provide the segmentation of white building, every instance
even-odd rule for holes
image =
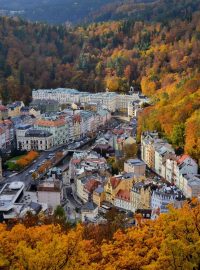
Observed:
[[[41,203],[45,203],[47,204],[49,208],[53,208],[54,210],[59,204],[60,206],[63,199],[63,191],[62,182],[59,180],[48,179],[48,180],[43,182],[38,185],[37,192],[38,202]]]
[[[185,175],[181,175],[179,179],[179,187],[182,191],[186,198],[194,198],[192,197],[200,198],[200,175],[196,174],[187,174]]]
[[[43,130],[30,129],[26,130],[21,130],[19,127],[17,130],[17,149],[30,151],[31,150],[40,150],[38,151],[46,150],[50,148],[54,145],[54,139],[52,134],[47,131]]]
[[[73,103],[82,103],[93,102],[98,104],[103,108],[107,109],[111,112],[115,112],[117,110],[128,110],[128,104],[136,100],[144,100],[144,98],[142,95],[141,97],[139,93],[134,93],[131,95],[120,95],[114,92],[110,92],[94,93],[96,94],[85,92],[79,92],[78,90],[72,89],[59,88],[57,89],[43,89],[33,90],[32,95],[33,100],[38,99],[50,99],[58,101],[60,104]]]
[[[115,196],[114,201],[114,205],[119,208],[129,211],[133,210],[132,209],[131,206],[130,191],[128,190],[124,190],[120,189]]]
[[[154,168],[155,172],[164,178],[165,178],[165,168],[162,168],[163,163],[165,163],[167,158],[169,154],[174,154],[174,150],[170,144],[163,142],[164,143],[160,143],[154,146],[155,152],[155,166]]]
[[[177,161],[175,165],[175,183],[177,187],[179,187],[182,191],[181,175],[185,175],[187,174],[194,175],[198,173],[198,165],[194,159],[193,159],[188,155],[184,155],[178,158],[177,157]]]
[[[159,209],[161,213],[165,213],[169,211],[168,210],[167,206],[170,204],[174,203],[178,195],[174,192],[172,191],[170,187],[168,188],[166,187],[165,189],[163,188],[160,190],[153,191],[151,198],[151,206],[152,210],[156,210]]]
[[[16,182],[8,183],[4,185],[2,189],[0,191],[0,220],[2,221],[8,219],[16,218],[21,209],[21,205],[18,204],[19,199],[23,196],[25,186],[23,182],[18,181]]]

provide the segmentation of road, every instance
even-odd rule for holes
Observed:
[[[39,157],[36,159],[34,163],[27,168],[21,172],[14,174],[8,176],[7,178],[0,182],[0,189],[1,189],[5,183],[8,183],[16,181],[21,181],[25,183],[26,190],[28,189],[32,180],[31,172],[30,174],[29,171],[34,170],[34,171],[38,169],[39,164],[47,158],[49,154],[55,153],[59,150],[76,149],[90,149],[91,143],[91,141],[85,144],[86,140],[83,145],[77,145],[77,143],[72,143],[69,145],[64,145],[56,147],[44,152],[41,152]],[[81,203],[79,203],[79,201],[74,198],[73,191],[71,186],[67,186],[65,192],[65,196],[64,196],[67,200],[67,202],[64,207],[65,207],[65,210],[70,212],[72,216],[77,215],[76,210],[81,208]],[[113,119],[110,123],[100,130],[97,130],[102,133],[107,132],[108,129],[112,129],[116,127],[119,123],[117,120]],[[71,158],[66,158],[64,166],[67,167],[69,163],[70,159]],[[63,165],[58,166],[62,168]]]

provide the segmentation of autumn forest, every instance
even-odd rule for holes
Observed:
[[[36,217],[30,217],[25,219],[23,223],[8,228],[3,224],[0,225],[0,268],[5,270],[10,269],[18,269],[23,270],[27,269],[38,270],[72,270],[76,269],[85,270],[144,270],[173,270],[177,269],[190,270],[198,270],[200,267],[200,204],[193,200],[190,204],[185,204],[183,208],[178,210],[171,207],[169,213],[161,215],[156,221],[143,221],[139,215],[136,216],[138,226],[128,229],[121,227],[114,234],[112,229],[116,225],[113,221],[105,225],[79,225],[75,228],[69,229],[63,226],[59,219],[53,224],[49,224],[45,222],[44,218],[40,217],[39,224]]]
[[[26,102],[30,102],[32,89],[39,88],[72,87],[80,90],[93,92],[104,91],[106,87],[111,91],[127,93],[130,86],[134,86],[136,91],[140,90],[151,99],[151,106],[145,109],[140,121],[139,134],[142,130],[157,129],[177,148],[185,147],[185,151],[198,160],[200,152],[200,114],[199,110],[200,98],[199,62],[200,56],[200,21],[199,12],[193,12],[190,19],[180,18],[166,22],[146,22],[130,20],[126,20],[91,24],[87,26],[78,26],[74,28],[67,28],[63,26],[50,26],[43,24],[26,22],[19,19],[0,18],[0,93],[4,103],[14,100],[22,99]]]

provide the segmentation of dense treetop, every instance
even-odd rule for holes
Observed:
[[[192,12],[199,10],[200,4],[200,0],[122,0],[78,0],[47,0],[43,1],[37,0],[33,1],[21,0],[0,0],[0,8],[6,10],[6,14],[9,14],[9,11],[18,11],[20,16],[32,21],[39,21],[54,24],[59,24],[67,22],[73,23],[73,24],[89,22],[96,22],[112,20],[127,19],[127,18],[135,20],[152,21],[163,21],[182,17],[187,18],[191,17]]]
[[[194,202],[191,204],[186,204],[182,209],[176,210],[171,207],[169,214],[164,214],[160,216],[158,220],[144,222],[138,214],[136,217],[138,226],[127,229],[117,230],[111,238],[103,232],[108,230],[109,225],[91,225],[85,226],[79,225],[74,229],[67,230],[58,225],[44,225],[36,226],[32,223],[26,221],[24,224],[15,225],[12,229],[8,229],[5,224],[0,224],[0,268],[5,270],[9,269],[34,270],[48,270],[61,269],[72,270],[77,269],[86,270],[145,270],[173,270],[177,269],[198,270],[200,267],[200,207],[199,203]]]
[[[13,100],[22,99],[27,103],[31,98],[31,89],[36,88],[73,87],[81,90],[94,92],[103,91],[107,87],[112,91],[126,93],[132,84],[136,90],[141,90],[146,95],[150,97],[155,105],[145,109],[145,117],[140,122],[140,130],[151,129],[157,129],[169,138],[175,146],[182,147],[195,158],[199,159],[199,123],[200,85],[199,77],[200,55],[200,12],[193,12],[191,18],[171,20],[167,22],[146,22],[130,20],[90,24],[84,27],[66,28],[62,26],[51,26],[37,23],[33,24],[17,19],[0,18],[0,93],[4,103]]]

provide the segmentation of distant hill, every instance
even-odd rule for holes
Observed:
[[[139,20],[152,21],[168,21],[169,19],[173,19],[182,17],[186,18],[190,18],[193,12],[199,10],[200,6],[200,0],[150,0],[142,1],[129,0],[125,1],[115,1],[106,5],[102,6],[98,11],[92,14],[91,20],[96,21],[103,21],[125,19],[134,19],[135,21]]]
[[[69,23],[75,24],[96,22],[112,20],[128,19],[150,21],[163,21],[182,17],[186,18],[190,18],[193,12],[199,10],[200,4],[200,0],[123,0],[125,1],[117,0],[45,0],[41,1],[37,0],[33,1],[27,0],[0,0],[0,14],[11,15],[13,16],[18,15],[31,21],[40,21],[54,24]]]
[[[185,147],[186,152],[199,160],[200,154],[200,110],[200,20],[199,1],[195,0],[161,0],[152,10],[152,20],[147,21],[133,19],[135,18],[96,23],[80,26],[70,27],[50,25],[39,23],[30,23],[17,18],[0,17],[0,98],[6,103],[12,100],[21,99],[28,103],[31,99],[31,91],[35,88],[73,87],[83,91],[100,92],[108,88],[112,91],[127,93],[132,85],[137,90],[141,90],[146,95],[152,98],[154,105],[144,110],[144,117],[140,119],[139,131],[157,129],[172,142],[175,147]],[[157,19],[164,13],[162,20]],[[157,7],[162,3],[162,10]],[[171,8],[166,5],[171,2]]]
[[[23,11],[24,12],[19,15],[32,21],[39,21],[56,24],[61,23],[69,22],[74,23],[79,23],[85,20],[83,18],[87,18],[88,14],[95,12],[100,8],[106,4],[116,2],[113,0],[41,0],[43,1],[37,0],[33,1],[27,0],[0,0],[0,9],[4,9],[6,14],[10,14],[5,11]],[[14,13],[10,12],[11,16]]]

